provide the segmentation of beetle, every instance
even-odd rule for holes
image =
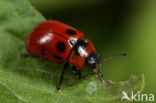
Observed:
[[[32,56],[41,58],[51,61],[49,62],[60,63],[64,63],[64,65],[61,74],[58,87],[57,88],[57,92],[61,91],[61,88],[63,79],[64,71],[68,68],[69,64],[70,64],[74,65],[72,67],[73,73],[77,73],[79,77],[79,81],[81,78],[81,70],[76,68],[82,68],[86,65],[88,65],[92,67],[93,68],[93,72],[98,76],[102,83],[104,83],[104,82],[101,76],[99,67],[101,61],[105,61],[114,57],[119,56],[123,56],[127,54],[121,54],[113,56],[110,57],[106,59],[102,59],[97,53],[96,55],[96,50],[94,46],[91,41],[86,38],[83,38],[84,34],[76,29],[72,27],[58,21],[52,20],[47,20],[36,25],[26,38],[25,46],[29,54],[27,54],[24,55],[25,57],[29,55],[30,54]],[[78,71],[78,72],[75,71],[79,70]]]

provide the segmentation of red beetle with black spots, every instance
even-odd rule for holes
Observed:
[[[85,38],[83,39],[84,34],[74,28],[60,22],[56,21],[48,20],[50,21],[46,21],[42,22],[36,26],[34,28],[29,34],[26,39],[26,48],[29,53],[30,54],[24,54],[25,58],[26,57],[30,55],[36,57],[42,58],[48,60],[52,62],[59,63],[65,63],[61,74],[59,84],[57,90],[58,92],[59,90],[60,92],[63,79],[64,72],[67,68],[69,65],[69,63],[73,65],[72,69],[73,71],[73,73],[75,73],[79,75],[79,79],[81,79],[81,69],[78,69],[78,73],[77,70],[77,68],[82,68],[85,66],[83,65],[90,65],[93,69],[94,73],[96,73],[101,81],[102,82],[103,82],[100,72],[99,66],[101,61],[105,61],[115,56],[113,56],[106,59],[101,59],[99,55],[96,54],[96,51],[93,45],[89,40]],[[120,55],[115,55],[117,56],[126,55],[124,54],[118,54]]]

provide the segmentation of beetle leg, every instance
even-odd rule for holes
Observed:
[[[78,80],[80,81],[82,78],[81,70],[78,70]]]
[[[72,66],[72,72],[74,75],[77,74],[77,71],[75,66]]]
[[[27,53],[23,54],[20,55],[24,58],[31,57],[33,56]]]
[[[57,90],[57,92],[61,92],[62,80],[63,82],[64,71],[68,68],[69,64],[69,62],[68,62],[66,63],[65,63],[63,68],[62,71],[60,78],[59,83]]]
[[[21,57],[26,58],[31,57],[36,58],[41,60],[42,58],[41,57],[37,57],[27,53],[23,54],[21,54]]]

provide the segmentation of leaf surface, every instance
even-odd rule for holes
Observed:
[[[0,103],[74,103],[108,103],[108,102],[112,103],[116,103],[121,102],[122,92],[125,91],[129,94],[132,90],[136,92],[138,91],[142,91],[144,86],[144,76],[139,77],[135,76],[130,77],[129,81],[116,83],[112,82],[108,82],[104,87],[100,82],[96,76],[92,76],[89,68],[82,69],[84,79],[79,83],[76,76],[71,74],[71,69],[68,69],[65,74],[65,78],[63,84],[62,92],[58,94],[55,90],[58,83],[59,78],[61,71],[62,65],[60,65],[43,60],[41,60],[34,58],[27,58],[25,59],[21,57],[21,53],[26,53],[24,41],[27,35],[33,27],[35,25],[40,22],[46,20],[43,16],[30,5],[30,3],[24,0],[1,0],[0,5],[1,9],[0,10]]]

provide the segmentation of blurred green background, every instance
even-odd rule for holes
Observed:
[[[101,68],[103,72],[103,76],[105,80],[122,81],[127,80],[130,74],[140,75],[144,72],[146,81],[144,93],[155,93],[156,89],[156,81],[155,77],[156,69],[156,14],[156,0],[74,0],[76,1],[70,0],[29,0],[32,4],[36,8],[48,19],[52,19],[60,21],[72,26],[83,32],[87,38],[89,38],[94,44],[98,52],[102,57],[106,57],[120,53],[126,53],[129,55],[126,57],[119,57],[101,64],[106,68]]]

